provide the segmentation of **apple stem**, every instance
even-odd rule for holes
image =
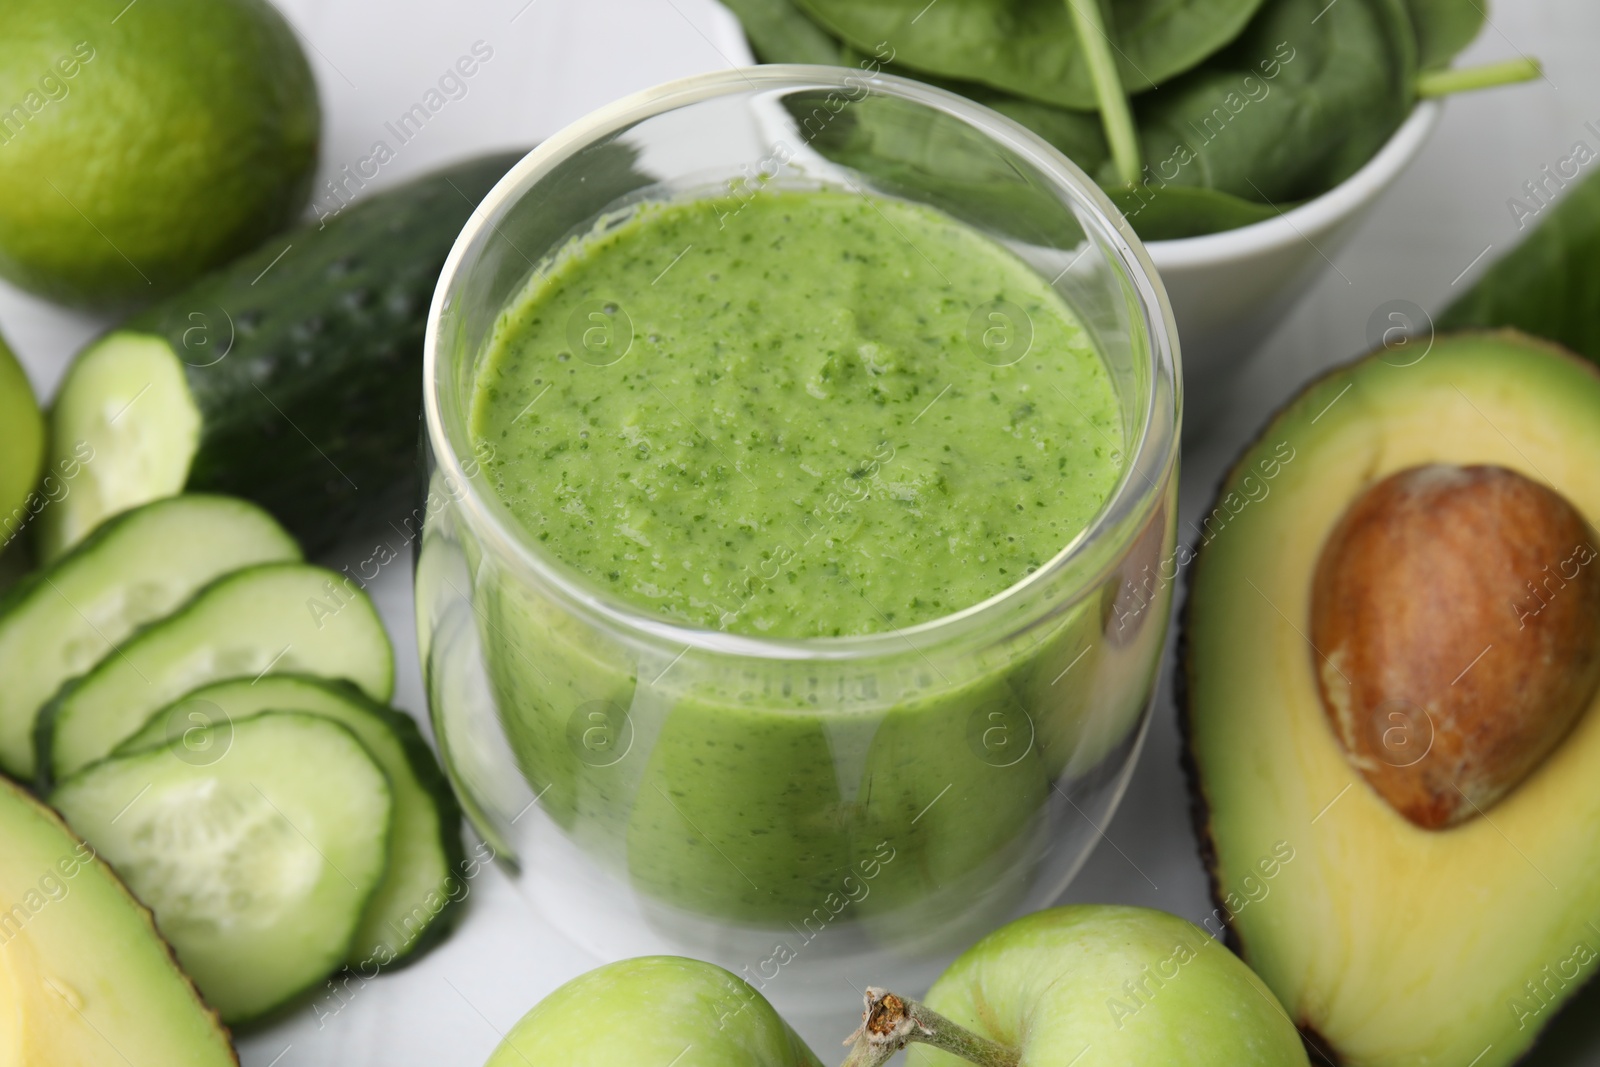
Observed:
[[[853,1047],[842,1067],[880,1067],[910,1043],[925,1043],[984,1067],[1019,1067],[1020,1055],[1017,1051],[978,1035],[915,1001],[876,987],[867,987],[862,1024],[844,1043]]]

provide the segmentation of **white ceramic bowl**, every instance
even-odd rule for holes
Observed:
[[[1418,153],[1437,122],[1441,105],[1427,100],[1419,105],[1379,152],[1356,173],[1327,193],[1257,224],[1200,237],[1145,243],[1169,296],[1180,335],[1185,391],[1185,439],[1190,441],[1206,430],[1220,411],[1244,364],[1318,278],[1332,267],[1332,258],[1354,233],[1378,197]]]
[[[1195,238],[1144,242],[1169,295],[1180,337],[1184,383],[1184,439],[1189,442],[1205,432],[1220,413],[1246,362],[1324,271],[1331,269],[1332,259],[1354,233],[1378,197],[1419,152],[1438,120],[1440,104],[1422,101],[1380,151],[1355,174],[1325,194],[1254,225]],[[733,64],[755,62],[736,17],[718,5],[712,36],[719,51]]]

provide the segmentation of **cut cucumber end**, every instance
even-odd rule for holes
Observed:
[[[198,447],[201,415],[188,387],[183,362],[164,338],[144,333],[117,330],[96,341],[77,358],[51,411],[48,473],[60,480],[60,495],[49,500],[39,513],[38,548],[42,559],[48,562],[82,539],[108,517],[131,507],[182,491]]]

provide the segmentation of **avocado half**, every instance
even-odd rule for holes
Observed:
[[[227,1033],[181,971],[146,911],[101,860],[49,809],[0,776],[0,1063],[20,1067],[96,1067],[113,1064],[238,1067]]]
[[[1313,575],[1329,533],[1358,493],[1392,473],[1427,463],[1499,465],[1557,489],[1593,526],[1600,525],[1600,378],[1594,366],[1541,341],[1511,331],[1440,336],[1421,358],[1414,347],[1368,355],[1317,380],[1273,418],[1223,481],[1215,506],[1204,518],[1182,618],[1179,700],[1197,833],[1217,906],[1210,927],[1228,926],[1231,944],[1266,982],[1327,1063],[1493,1067],[1518,1060],[1556,1011],[1600,966],[1600,716],[1591,705],[1553,752],[1489,811],[1444,831],[1419,828],[1387,804],[1348,759],[1322,707],[1308,634]]]

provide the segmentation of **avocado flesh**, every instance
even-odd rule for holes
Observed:
[[[53,813],[0,777],[0,1063],[12,1067],[93,1067],[122,1062],[135,1067],[238,1067],[227,1035],[177,966],[145,910]]]
[[[1321,706],[1307,634],[1312,576],[1329,530],[1362,488],[1401,469],[1428,463],[1497,464],[1554,487],[1594,526],[1600,512],[1600,377],[1592,366],[1533,339],[1507,332],[1440,337],[1423,359],[1380,352],[1318,380],[1270,423],[1223,483],[1193,570],[1184,621],[1183,707],[1196,795],[1196,817],[1219,908],[1245,958],[1298,1022],[1343,1064],[1491,1066],[1513,1062],[1600,963],[1600,716],[1591,705],[1556,751],[1488,812],[1447,831],[1420,830],[1381,800],[1347,759]],[[1269,879],[1256,868],[1282,841],[1295,852]],[[1260,464],[1275,457],[1281,466],[1269,481]],[[1464,669],[1481,650],[1462,650]]]

